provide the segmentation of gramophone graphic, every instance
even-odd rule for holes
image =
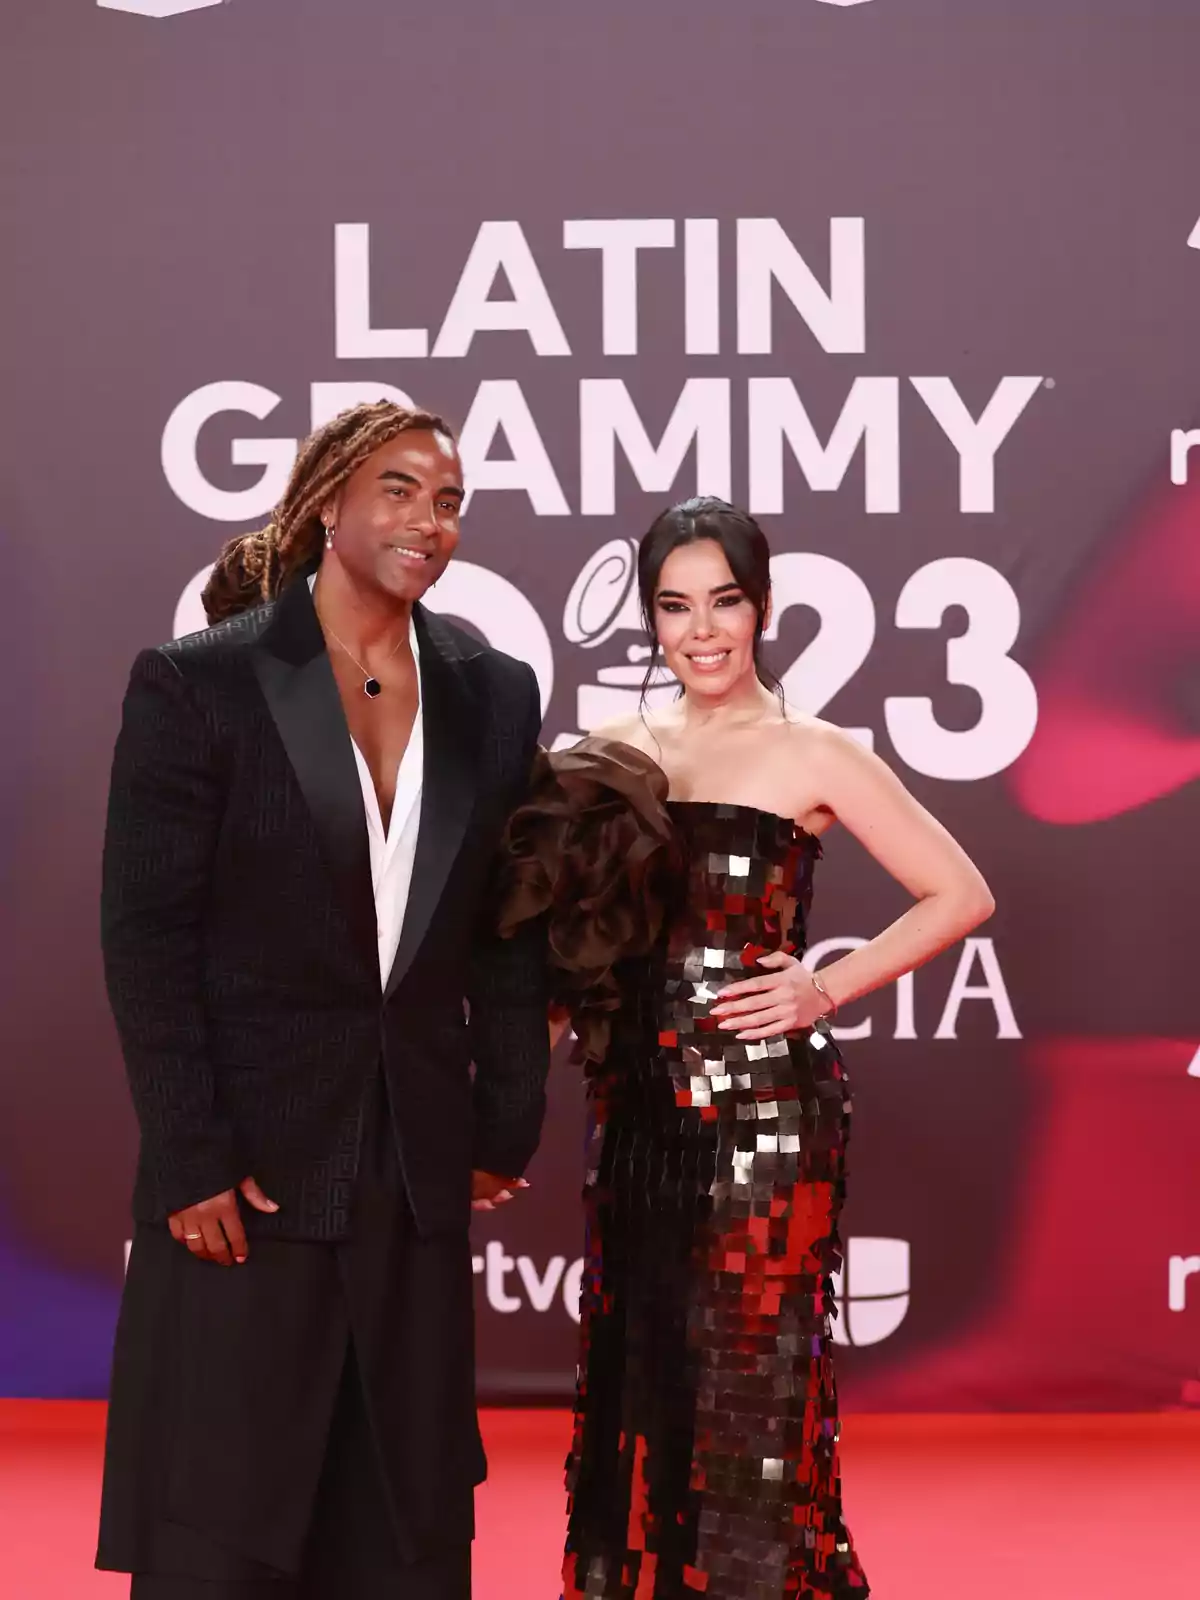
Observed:
[[[564,608],[563,629],[565,640],[586,649],[598,648],[619,632],[636,631],[644,642],[645,636],[639,605],[636,568],[637,541],[627,538],[615,538],[602,545],[586,563],[572,586]],[[626,647],[626,665],[601,667],[596,674],[597,682],[580,685],[577,696],[578,727],[586,733],[613,719],[638,713],[652,646],[642,642]],[[646,704],[651,708],[675,697],[678,687],[676,678],[659,664],[646,687]]]

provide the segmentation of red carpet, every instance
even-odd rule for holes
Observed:
[[[1200,1594],[1200,1416],[1167,1415],[1082,1417],[858,1417],[846,1422],[843,1461],[847,1510],[877,1600],[1146,1600]],[[110,1600],[127,1593],[127,1580],[91,1572],[103,1415],[100,1405],[0,1401],[0,1596],[12,1600]],[[480,1600],[555,1600],[563,1513],[561,1470],[569,1429],[563,1412],[490,1412],[483,1418],[493,1477],[480,1495],[475,1592]]]

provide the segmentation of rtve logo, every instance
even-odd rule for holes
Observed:
[[[156,18],[165,18],[225,3],[225,0],[96,0],[101,9],[111,9]]]
[[[1181,1313],[1186,1310],[1188,1297],[1188,1281],[1191,1277],[1200,1273],[1200,1254],[1188,1257],[1180,1256],[1170,1256],[1168,1271],[1168,1305],[1171,1312]]]

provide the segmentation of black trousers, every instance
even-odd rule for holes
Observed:
[[[409,1561],[403,1560],[378,1466],[356,1361],[349,1355],[333,1417],[299,1577],[294,1579],[212,1542],[182,1526],[160,1530],[159,1559],[175,1571],[133,1575],[130,1600],[342,1600],[470,1600],[470,1542],[450,1543]]]
[[[475,1414],[471,1264],[468,1234],[418,1235],[406,1199],[389,1118],[380,1095],[367,1118],[355,1190],[353,1237],[337,1245],[250,1237],[250,1258],[241,1268],[197,1262],[160,1227],[137,1230],[116,1340],[97,1566],[132,1573],[136,1600],[464,1600],[469,1594],[474,1487],[485,1471]]]

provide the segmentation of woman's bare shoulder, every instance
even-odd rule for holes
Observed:
[[[659,742],[656,736],[652,720],[637,715],[612,720],[592,730],[591,737],[606,739],[628,745],[655,759],[659,752]]]
[[[860,751],[862,747],[853,735],[834,723],[789,708],[782,726],[782,737],[790,746],[793,752],[807,757],[824,756],[836,758],[844,754]]]
[[[883,764],[857,737],[838,725],[818,717],[789,711],[788,717],[775,748],[817,804],[824,803],[830,795],[841,793],[847,783],[857,784],[879,770]]]

